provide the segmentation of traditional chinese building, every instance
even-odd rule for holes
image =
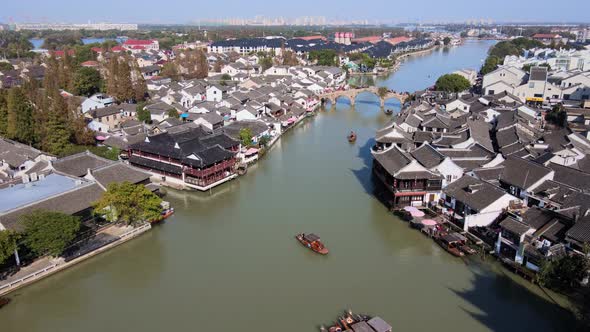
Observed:
[[[393,145],[389,148],[375,147],[371,150],[374,158],[373,165],[373,173],[377,180],[388,189],[386,200],[390,207],[395,209],[402,208],[406,206],[426,206],[431,202],[436,202],[439,200],[441,191],[443,178],[441,174],[429,170],[409,155],[400,150],[397,146]]]
[[[197,127],[174,133],[166,132],[146,137],[144,141],[131,145],[128,152],[130,164],[149,171],[154,175],[159,177],[162,182],[183,188],[191,188],[204,191],[237,177],[235,166],[237,162],[236,155],[240,147],[240,142],[223,133],[212,134],[201,127]]]

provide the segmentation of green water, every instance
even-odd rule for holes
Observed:
[[[146,235],[14,294],[14,302],[0,310],[0,331],[316,331],[319,324],[327,324],[345,309],[381,316],[394,326],[394,331],[568,331],[563,322],[570,317],[537,289],[493,264],[476,259],[463,260],[452,257],[430,240],[391,215],[373,195],[373,185],[370,178],[370,147],[375,130],[387,121],[374,96],[358,97],[355,109],[343,102],[302,124],[284,136],[248,175],[205,194],[171,191],[167,198],[176,209],[176,215]],[[399,90],[429,85],[436,78],[421,74],[429,65],[436,74],[447,62],[449,72],[460,62],[478,65],[490,43],[471,43],[458,48],[410,59],[390,78],[377,82]],[[319,256],[302,247],[293,237],[297,232],[314,232],[320,235],[330,250],[329,256]],[[351,129],[357,131],[358,139],[355,145],[348,144],[346,136]]]

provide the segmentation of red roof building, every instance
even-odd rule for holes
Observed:
[[[401,37],[397,37],[386,39],[387,42],[393,45],[399,44],[399,43],[403,42],[407,42],[413,39],[408,37],[402,36]]]
[[[119,52],[124,51],[124,48],[121,46],[115,46],[111,48],[111,51],[114,52]]]
[[[94,67],[98,67],[99,65],[100,64],[96,61],[89,60],[91,61],[86,61],[80,64],[80,66],[85,67],[89,67],[93,68]]]
[[[62,50],[54,50],[56,51],[51,51],[48,53],[52,56],[59,58],[59,57],[63,57],[65,54],[66,53]],[[73,56],[75,55],[75,51],[71,49],[67,51],[69,56]]]
[[[156,40],[143,40],[127,39],[123,44],[123,48],[130,50],[159,50],[159,42]]]
[[[352,39],[352,43],[373,43],[373,44],[377,43],[382,40],[382,37],[378,36],[370,36],[366,37],[363,37]]]
[[[92,47],[91,50],[92,51],[99,54],[103,53],[103,49],[99,47]]]
[[[315,36],[311,36],[297,37],[293,39],[299,39],[307,41],[318,40],[328,41],[327,40],[327,38],[323,36],[319,35],[313,35]]]

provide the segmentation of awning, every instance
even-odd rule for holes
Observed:
[[[435,220],[429,219],[425,219],[421,221],[422,224],[426,226],[434,226],[438,224]]]
[[[425,215],[425,213],[419,210],[412,210],[414,211],[410,211],[410,214],[414,217],[424,217]]]
[[[189,116],[189,114],[188,113],[184,113],[179,116],[182,118],[188,118]]]
[[[404,210],[409,212],[416,211],[417,211],[417,208],[412,206],[407,206],[403,208]]]
[[[106,137],[102,136],[96,136],[96,138],[95,136],[96,140],[103,141],[107,139]]]
[[[259,150],[256,148],[249,148],[245,153],[245,155],[252,155],[258,153]]]

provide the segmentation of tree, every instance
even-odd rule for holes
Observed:
[[[381,98],[385,98],[389,91],[387,87],[379,87],[377,91],[378,96]]]
[[[131,76],[131,69],[129,64],[129,60],[127,57],[123,57],[123,61],[118,65],[118,71],[116,95],[116,99],[120,102],[127,102],[133,99],[135,95],[133,84]]]
[[[537,277],[538,282],[542,285],[551,288],[564,291],[573,290],[584,277],[590,266],[588,258],[580,254],[568,254],[557,259],[547,260],[543,263]]]
[[[270,140],[270,137],[267,135],[265,135],[260,138],[258,143],[260,147],[266,147]]]
[[[471,85],[469,81],[464,77],[458,74],[446,74],[438,78],[435,84],[435,89],[439,91],[454,92],[460,92],[469,89]]]
[[[172,62],[167,62],[169,63],[164,64],[161,71],[161,75],[164,77],[167,77],[173,80],[177,80],[179,75],[178,72],[176,64]]]
[[[528,73],[530,72],[531,67],[537,66],[542,67],[547,67],[548,72],[549,71],[551,70],[551,66],[549,64],[545,63],[543,64],[538,65],[536,64],[527,64],[522,67],[522,70]]]
[[[11,63],[7,62],[0,62],[0,71],[14,70],[14,68]]]
[[[72,134],[70,123],[68,116],[68,107],[63,98],[57,90],[49,95],[50,105],[46,113],[45,121],[41,129],[41,146],[43,150],[55,155],[61,155],[70,143],[70,141]]]
[[[31,251],[37,255],[41,255],[48,254],[54,256],[61,254],[74,239],[81,226],[79,217],[69,215],[59,212],[40,210],[21,216],[21,222],[25,225],[24,236],[24,243]]]
[[[567,125],[567,114],[562,104],[558,104],[553,107],[551,111],[547,112],[545,116],[545,120],[549,123],[559,127],[566,127]]]
[[[129,182],[115,183],[110,184],[100,200],[94,204],[95,213],[106,217],[106,219],[112,222],[118,222],[133,225],[143,221],[148,221],[156,219],[160,216],[162,209],[160,205],[162,201],[159,197],[149,190],[143,185],[136,185]]]
[[[6,90],[0,90],[0,136],[6,136],[7,124],[8,118],[8,114]]]
[[[327,49],[323,50],[314,50],[309,53],[309,59],[313,61],[316,61],[317,65],[326,66],[335,66],[336,64],[336,56],[337,54],[335,50],[331,49]]]
[[[109,95],[114,97],[117,93],[117,86],[118,82],[117,82],[119,74],[119,63],[118,56],[115,56],[110,59],[108,66],[108,72],[106,86],[106,91]]]
[[[259,58],[259,65],[261,66],[261,70],[264,71],[265,71],[273,66],[273,62],[271,57],[265,55]]]
[[[485,75],[493,71],[497,68],[500,63],[500,59],[496,56],[491,55],[486,58],[486,59],[480,71],[481,75]]]
[[[253,142],[252,139],[252,132],[250,128],[242,128],[239,132],[239,137],[242,145],[245,146],[251,146]]]
[[[227,81],[232,79],[230,75],[228,74],[224,74],[221,76],[221,80]]]
[[[16,233],[9,230],[0,231],[0,264],[4,263],[6,260],[12,256],[17,248],[17,240],[18,236]]]
[[[33,117],[33,107],[21,88],[11,88],[8,93],[7,100],[7,120],[6,133],[7,137],[18,141],[25,144],[31,144],[36,143],[35,125],[35,121]]]
[[[149,110],[145,109],[145,103],[141,103],[136,106],[136,111],[138,118],[138,120],[144,123],[151,123],[151,112],[150,114]]]
[[[450,44],[451,40],[451,38],[447,36],[447,38],[446,36],[443,40],[443,44],[446,46]]]
[[[167,113],[168,117],[175,118],[179,118],[179,114],[177,110],[173,108],[172,108],[167,111]]]
[[[74,75],[73,83],[74,93],[77,95],[90,96],[100,91],[102,86],[102,78],[100,74],[96,69],[84,67],[80,67]]]

